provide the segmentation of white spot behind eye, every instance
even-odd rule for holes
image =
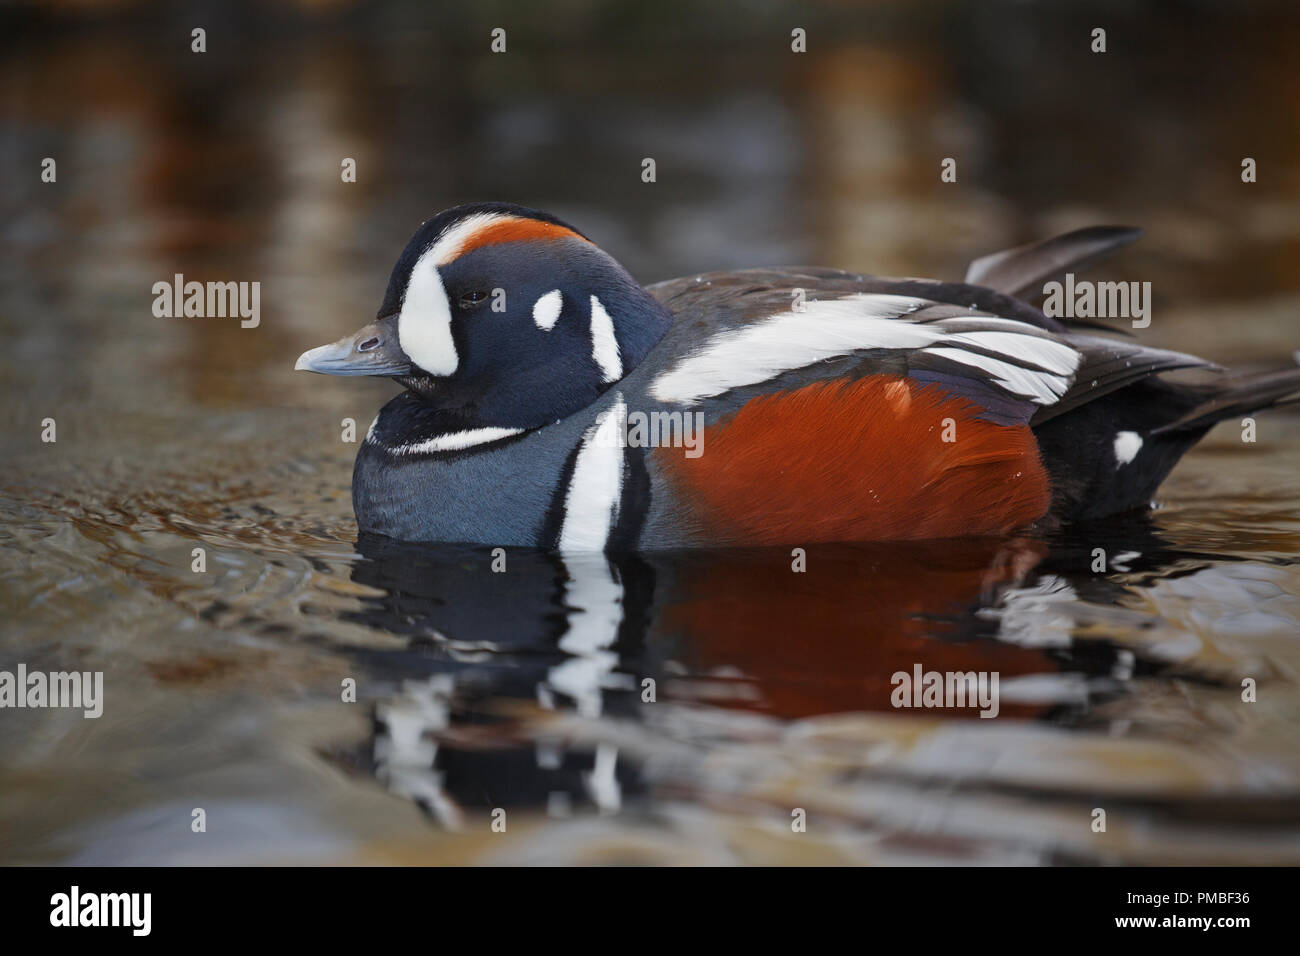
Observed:
[[[557,289],[549,292],[538,298],[533,307],[533,318],[536,325],[544,331],[550,331],[556,323],[562,308],[562,293]]]
[[[1115,438],[1113,448],[1118,467],[1132,462],[1142,447],[1144,440],[1134,431],[1120,431]]]

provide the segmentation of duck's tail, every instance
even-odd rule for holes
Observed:
[[[1177,418],[1153,429],[1151,435],[1203,430],[1219,422],[1239,415],[1300,401],[1300,367],[1269,372],[1230,377],[1207,385],[1186,387],[1189,396],[1197,400],[1188,411]]]
[[[1053,518],[1069,523],[1092,520],[1148,506],[1158,487],[1181,457],[1218,422],[1300,400],[1300,367],[1278,371],[1231,377],[1207,384],[1183,384],[1153,376],[1076,408],[1035,428],[1042,457],[1053,478]]]

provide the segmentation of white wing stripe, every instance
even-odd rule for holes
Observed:
[[[857,351],[873,349],[923,350],[989,373],[1000,387],[1044,405],[1053,404],[1064,394],[1082,358],[1076,350],[1032,326],[1012,320],[973,315],[921,323],[903,317],[932,303],[925,299],[883,294],[856,294],[833,300],[808,302],[802,312],[782,313],[744,327],[716,333],[703,346],[654,379],[649,390],[651,397],[665,403],[693,404],[736,388],[762,383],[786,372]],[[957,330],[969,323],[996,324],[998,329]],[[962,346],[997,354],[998,358]]]
[[[1069,383],[1068,378],[1047,373],[1038,373],[977,353],[970,352],[957,348],[935,347],[926,350],[926,354],[941,356],[963,364],[981,369],[991,374],[996,382],[1010,392],[1030,398],[1039,405],[1053,405],[1067,390]]]
[[[869,348],[920,348],[942,339],[942,331],[934,327],[901,321],[895,318],[926,305],[925,300],[894,295],[857,295],[835,300],[807,302],[804,312],[784,313],[745,327],[719,333],[672,369],[658,376],[650,387],[651,396],[661,402],[691,404],[736,388],[765,381],[783,372],[854,351]]]
[[[945,343],[967,343],[1012,358],[1030,362],[1047,371],[1062,375],[1073,374],[1082,356],[1071,347],[1049,339],[1009,332],[989,331],[951,334],[944,339]]]

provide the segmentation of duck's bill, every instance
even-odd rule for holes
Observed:
[[[364,327],[357,332],[334,343],[306,351],[297,360],[295,369],[340,376],[404,376],[412,373],[412,364],[397,342],[396,317],[387,317]]]

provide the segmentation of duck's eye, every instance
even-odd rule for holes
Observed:
[[[461,308],[470,308],[488,298],[488,292],[483,289],[473,289],[463,293],[459,296],[458,303]]]

